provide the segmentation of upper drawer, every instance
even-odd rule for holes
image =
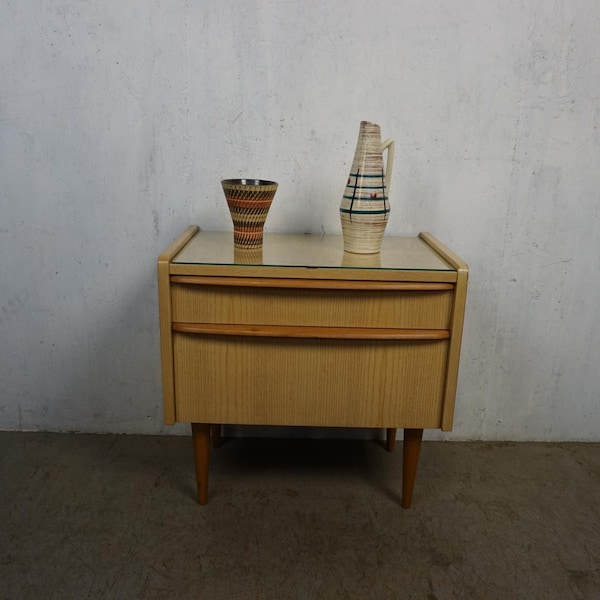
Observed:
[[[173,321],[184,323],[216,323],[306,326],[400,328],[417,329],[449,329],[452,307],[453,289],[426,291],[352,290],[342,289],[309,289],[182,284],[175,282],[172,286],[172,299]]]

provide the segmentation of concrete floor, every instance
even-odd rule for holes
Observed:
[[[390,455],[375,441],[266,439],[229,439],[212,456],[210,502],[205,508],[195,504],[191,438],[138,436],[0,433],[0,597],[8,599],[88,598],[309,599],[365,598],[438,599],[600,599],[600,444],[517,444],[424,442],[412,509],[399,508],[402,444]]]

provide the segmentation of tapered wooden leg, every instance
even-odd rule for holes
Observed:
[[[412,497],[417,470],[423,434],[423,429],[404,429],[403,458],[403,474],[402,505],[403,508],[410,508],[412,501]]]
[[[205,505],[208,501],[208,482],[210,455],[210,425],[203,423],[192,423],[192,433],[196,476],[198,504]]]
[[[216,448],[220,447],[221,443],[221,424],[213,424],[210,426],[211,432],[212,448]]]
[[[393,451],[395,446],[396,438],[396,432],[397,432],[396,428],[387,428],[386,433],[386,447],[387,451]]]

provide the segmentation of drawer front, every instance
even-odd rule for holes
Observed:
[[[187,422],[208,422],[238,424],[363,427],[393,427],[440,428],[448,341],[387,341],[278,339],[175,333],[173,337],[176,399],[176,420]]]
[[[184,323],[235,323],[239,324],[341,327],[365,327],[423,329],[449,329],[454,290],[418,291],[365,291],[347,290],[258,288],[235,286],[220,286],[180,284],[172,284],[173,321]]]

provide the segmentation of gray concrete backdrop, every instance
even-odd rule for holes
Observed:
[[[272,231],[340,232],[338,210],[361,119],[376,121],[397,142],[388,234],[407,235],[430,230],[471,264],[471,280],[454,432],[442,439],[527,440],[599,440],[600,338],[597,299],[600,294],[600,131],[599,3],[593,1],[481,0],[380,0],[369,6],[353,0],[282,2],[274,0],[212,2],[63,0],[0,3],[0,429],[146,433],[162,433],[155,266],[158,253],[190,223],[219,230],[232,228],[219,184],[221,177],[251,176],[275,179],[281,184],[266,227]]]

